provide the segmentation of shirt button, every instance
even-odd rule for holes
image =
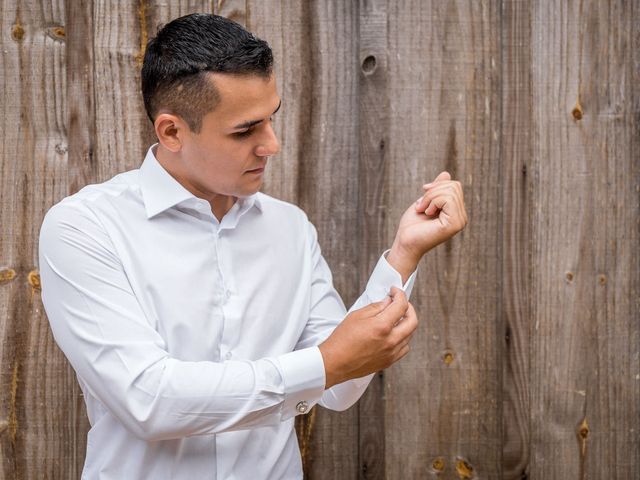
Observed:
[[[296,409],[299,413],[303,414],[307,412],[308,406],[308,405],[307,401],[301,401],[296,405]]]
[[[225,354],[225,359],[229,360],[232,356],[232,354],[230,351]]]

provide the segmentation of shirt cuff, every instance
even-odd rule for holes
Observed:
[[[403,286],[401,274],[394,269],[386,260],[386,256],[390,250],[386,250],[381,256],[376,265],[370,277],[365,290],[368,297],[371,302],[375,302],[383,300],[390,292],[391,287],[394,286],[403,290],[408,299],[411,294],[417,273],[417,269],[411,274]]]
[[[324,362],[319,347],[310,347],[282,355],[277,358],[285,389],[285,398],[282,413],[282,421],[286,420],[297,415],[307,413],[321,398],[325,389],[326,382]]]

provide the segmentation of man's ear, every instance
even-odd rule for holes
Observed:
[[[154,124],[155,132],[160,143],[168,150],[176,154],[181,148],[183,144],[185,131],[188,127],[182,119],[175,115],[168,113],[160,113],[155,119]]]

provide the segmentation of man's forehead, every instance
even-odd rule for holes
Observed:
[[[275,76],[266,77],[250,74],[244,75],[220,73],[216,72],[209,75],[210,79],[214,84],[219,95],[219,102],[215,110],[217,118],[237,123],[265,118],[272,114],[281,101],[276,88]]]
[[[214,72],[209,75],[210,81],[212,81],[222,100],[229,102],[246,103],[253,103],[257,100],[266,100],[273,97],[273,94],[277,92],[276,84],[274,75],[267,77],[250,74],[243,75],[222,73]]]

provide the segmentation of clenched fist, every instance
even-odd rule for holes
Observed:
[[[449,172],[441,172],[434,181],[423,186],[424,194],[411,206],[402,215],[398,229],[392,248],[387,257],[388,262],[401,273],[404,280],[414,270],[422,256],[436,246],[452,237],[466,226],[468,219],[464,204],[463,192],[460,182],[452,180]]]

